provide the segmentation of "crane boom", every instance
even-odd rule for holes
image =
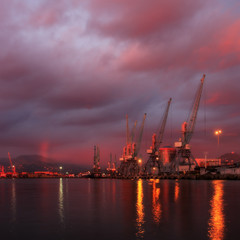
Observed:
[[[189,144],[190,141],[193,133],[196,121],[198,110],[200,102],[202,92],[205,76],[205,74],[204,73],[200,83],[199,87],[196,93],[196,95],[193,106],[192,111],[190,117],[188,121],[185,125],[185,135],[183,140],[183,145]]]
[[[126,145],[128,145],[129,141],[129,131],[128,118],[128,113],[126,116]]]
[[[134,139],[135,133],[137,122],[136,120],[134,123],[134,125],[131,132],[130,137],[130,142],[133,143]]]
[[[146,117],[146,113],[145,112],[142,123],[140,130],[139,136],[136,146],[136,157],[138,154],[140,149],[142,138],[144,125]]]
[[[157,138],[156,145],[156,150],[158,150],[162,142],[163,137],[165,128],[168,115],[169,109],[172,99],[173,98],[170,98],[167,104],[166,110],[165,110],[162,121],[160,130],[159,131]]]
[[[12,162],[11,157],[9,152],[8,151],[8,155],[10,163],[11,168],[14,174],[16,173],[15,167]]]
[[[8,151],[8,155],[10,163],[11,168],[13,168],[13,165],[10,154]]]

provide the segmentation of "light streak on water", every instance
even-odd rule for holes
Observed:
[[[64,224],[64,200],[63,185],[63,180],[61,177],[59,180],[59,197],[58,202],[59,206],[58,208],[59,212],[60,222],[63,226]]]
[[[174,197],[175,203],[178,199],[179,195],[179,182],[177,181],[175,181],[175,191],[174,194],[175,192]]]
[[[212,198],[210,202],[210,208],[211,206],[210,213],[210,218],[208,224],[209,228],[208,232],[210,240],[220,240],[224,239],[225,222],[224,207],[223,196],[224,192],[223,187],[223,181],[220,181],[216,180],[218,181],[213,181],[213,185],[214,193]]]
[[[144,231],[145,233],[144,226],[144,213],[143,196],[144,198],[143,191],[143,184],[142,179],[139,179],[137,183],[137,204],[136,202],[137,217],[136,221],[137,225],[137,231],[136,236],[140,238],[144,238]]]
[[[153,180],[152,185],[153,183],[152,187],[153,185],[152,194],[152,209],[153,219],[155,223],[159,223],[161,218],[162,211],[160,201],[159,199],[160,195],[160,188],[158,188],[157,189],[156,184],[159,183],[159,179],[155,180]]]

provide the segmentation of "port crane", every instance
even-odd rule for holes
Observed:
[[[0,176],[1,177],[6,177],[6,174],[4,170],[4,166],[1,166],[0,169],[1,167]]]
[[[94,145],[94,158],[93,173],[94,175],[99,176],[101,171],[100,166],[100,151],[99,146]]]
[[[16,175],[16,171],[15,167],[12,162],[11,157],[9,152],[8,151],[8,155],[10,163],[11,169],[14,175],[15,173]]]
[[[204,74],[200,81],[200,84],[197,90],[193,105],[191,112],[187,121],[182,123],[182,136],[179,140],[178,142],[175,142],[176,154],[175,166],[175,170],[179,171],[179,164],[188,164],[189,166],[189,172],[191,169],[191,165],[195,164],[198,168],[198,164],[195,159],[191,152],[190,146],[189,144],[193,134],[197,117],[197,115],[201,98],[203,87],[204,82],[205,78],[205,74]]]
[[[129,134],[128,118],[128,114],[126,118],[127,122],[127,138],[126,145],[123,149],[123,155],[120,159],[121,163],[119,168],[119,172],[121,176],[126,177],[135,177],[139,175],[140,170],[141,166],[141,162],[138,158],[138,157],[140,150],[143,132],[145,120],[146,118],[146,114],[145,112],[142,123],[140,127],[139,134],[136,142],[133,141],[137,122],[134,123],[134,126],[131,133],[131,137]]]
[[[13,175],[15,176],[16,174],[16,169],[12,162],[10,153],[8,151],[8,156],[10,163],[11,170]]]
[[[147,151],[147,152],[149,155],[149,157],[144,169],[144,173],[147,174],[152,174],[152,170],[155,168],[159,169],[158,170],[158,174],[160,173],[162,165],[159,154],[159,149],[162,142],[166,124],[169,110],[172,99],[170,98],[165,109],[164,113],[162,117],[161,126],[157,135],[155,132],[152,137],[152,146]]]
[[[129,143],[133,143],[135,135],[136,128],[137,122],[136,120],[134,123],[134,125],[132,129],[130,137],[128,141]]]

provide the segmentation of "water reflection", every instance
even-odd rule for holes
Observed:
[[[159,200],[160,192],[160,188],[158,188],[156,187],[156,183],[159,183],[159,179],[155,180],[153,180],[152,183],[153,188],[152,193],[152,210],[153,218],[154,222],[159,223],[161,218],[161,212],[162,214],[161,205]]]
[[[142,238],[144,237],[144,214],[143,197],[143,184],[142,179],[139,179],[137,183],[137,201],[136,205],[137,215],[136,224],[137,222],[137,234],[136,232],[137,237]]]
[[[213,181],[213,183],[214,193],[210,203],[210,207],[211,207],[210,211],[210,215],[209,224],[208,222],[209,228],[208,232],[209,234],[209,238],[212,240],[221,240],[224,238],[225,222],[224,215],[223,196],[224,191],[223,190],[223,181]]]
[[[64,222],[64,200],[63,185],[63,180],[61,177],[59,180],[59,195],[58,204],[59,204],[58,208],[59,212],[60,222],[63,226]]]
[[[11,186],[11,206],[12,218],[11,220],[13,224],[16,220],[16,190],[15,179],[12,179]]]
[[[175,202],[178,200],[179,194],[179,183],[176,179],[175,184],[174,198]]]
[[[112,188],[112,200],[115,206],[116,200],[116,182],[114,181],[111,182]]]

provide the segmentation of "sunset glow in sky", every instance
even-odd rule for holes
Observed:
[[[145,112],[147,113],[142,144],[142,152],[151,145],[151,135],[157,129],[168,99],[173,97],[163,145],[170,145],[180,137],[181,123],[186,120],[202,75],[206,74],[205,83],[194,134],[191,143],[194,157],[204,157],[204,151],[211,157],[228,152],[239,152],[240,138],[240,6],[239,0],[167,0],[131,0],[57,0],[2,0],[0,10],[0,131],[0,157],[6,157],[9,151],[13,157],[23,154],[40,154],[44,156],[84,164],[92,164],[94,144],[99,144],[102,162],[107,163],[111,151],[119,157],[125,142],[125,117],[128,113],[130,126],[137,120],[139,125]],[[214,132],[217,128],[222,130],[219,148]]]

